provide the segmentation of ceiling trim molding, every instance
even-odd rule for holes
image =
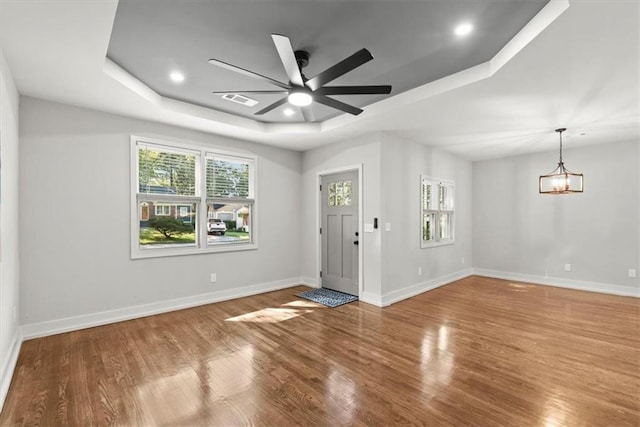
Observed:
[[[135,93],[154,105],[160,105],[162,97],[142,82],[133,76],[117,64],[107,57],[105,57],[105,61],[103,67],[103,72],[108,76],[117,81]]]
[[[490,61],[492,68],[492,74],[496,72],[500,69],[550,25],[565,11],[570,7],[569,0],[550,0],[550,2],[541,10],[517,33]]]

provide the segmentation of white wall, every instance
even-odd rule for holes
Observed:
[[[472,171],[471,162],[456,157],[441,150],[430,148],[423,144],[403,139],[385,132],[382,141],[382,219],[383,300],[388,303],[428,290],[434,286],[469,274],[472,263],[471,229]],[[420,178],[422,174],[455,182],[455,211],[454,215],[455,243],[451,245],[421,248]],[[391,224],[391,231],[384,231],[387,222]],[[422,275],[417,274],[420,266],[422,270]]]
[[[640,286],[639,278],[628,278],[628,269],[639,267],[639,164],[639,142],[629,142],[568,149],[564,150],[564,159],[568,169],[585,174],[584,193],[565,195],[538,195],[538,176],[553,169],[557,163],[557,151],[477,162],[473,163],[473,241],[474,267],[494,273],[512,273],[524,275],[525,279],[637,296]],[[564,271],[564,264],[572,264],[572,272]]]
[[[19,97],[10,70],[0,49],[0,157],[1,161],[0,196],[0,378],[0,410],[6,396],[17,358],[18,351],[20,346],[17,317],[19,286],[18,183],[18,171],[19,167],[18,156],[18,131]]]
[[[187,305],[237,294],[238,290],[257,292],[298,283],[300,276],[300,231],[301,154],[295,152],[60,104],[24,97],[20,106],[20,166],[21,300],[20,315],[26,336],[74,328],[79,323],[101,323],[105,320],[140,315],[142,307],[149,312],[179,303]],[[130,185],[130,134],[201,143],[230,150],[258,155],[258,250],[136,260],[130,260]],[[217,272],[217,284],[209,283],[210,272]]]
[[[359,219],[364,223],[372,223],[374,217],[380,217],[380,134],[374,134],[355,138],[349,141],[328,145],[303,153],[302,198],[302,214],[303,220],[301,229],[302,243],[302,274],[310,284],[318,285],[317,278],[320,267],[318,261],[319,236],[318,223],[318,206],[319,191],[317,178],[319,173],[358,165],[362,166],[363,183],[359,202],[363,204],[363,218]],[[363,281],[364,285],[362,299],[367,301],[369,295],[379,299],[381,292],[381,279],[380,274],[381,238],[379,229],[371,233],[362,233],[359,246],[363,252]]]

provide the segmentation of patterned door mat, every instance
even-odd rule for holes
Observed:
[[[332,308],[358,300],[358,297],[349,294],[324,288],[317,289],[309,290],[296,294],[296,296],[316,302]]]

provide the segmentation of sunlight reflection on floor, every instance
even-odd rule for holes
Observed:
[[[321,308],[327,308],[323,304],[317,303],[310,301],[306,300],[304,301],[300,300],[296,300],[288,303],[283,304],[282,306],[300,307]]]
[[[225,321],[236,322],[268,323],[276,323],[288,320],[312,312],[312,310],[305,310],[285,308],[266,308],[260,310],[225,319]]]
[[[509,283],[509,286],[518,289],[523,289],[521,290],[532,288],[535,286],[533,285],[529,285],[518,283]]]

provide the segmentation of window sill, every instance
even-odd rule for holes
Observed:
[[[426,243],[422,242],[421,245],[421,249],[437,247],[451,245],[455,244],[455,240],[446,240],[448,241],[443,241],[430,243]]]
[[[217,246],[197,247],[193,246],[189,247],[173,248],[151,248],[147,249],[135,248],[132,249],[131,260],[140,259],[180,256],[227,252],[231,252],[251,250],[257,250],[258,246],[257,243],[251,243],[249,244],[230,244]]]

